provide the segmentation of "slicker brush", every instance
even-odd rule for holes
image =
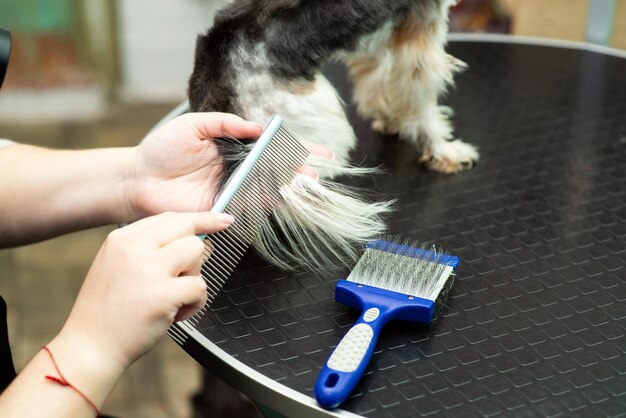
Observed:
[[[361,316],[340,342],[322,369],[314,388],[315,397],[322,406],[328,408],[335,408],[346,400],[357,384],[366,369],[373,354],[377,340],[383,327],[391,320],[415,321],[427,324],[437,317],[453,284],[453,273],[459,265],[459,259],[432,248],[382,240],[375,240],[368,243],[364,253],[346,280],[340,280],[336,286],[336,301],[362,311]]]

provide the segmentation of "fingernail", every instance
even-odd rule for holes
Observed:
[[[332,150],[331,152],[331,157],[330,155],[329,160],[333,161],[334,160],[336,159],[336,156],[334,152]]]
[[[215,213],[215,215],[218,221],[219,221],[223,224],[232,224],[235,220],[234,216],[224,213]]]

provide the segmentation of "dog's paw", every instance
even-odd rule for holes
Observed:
[[[380,133],[384,135],[395,135],[399,133],[399,126],[396,124],[382,118],[376,118],[372,123],[371,127],[375,131]]]
[[[431,170],[447,174],[452,174],[471,169],[478,160],[479,156],[478,150],[475,146],[465,143],[460,140],[438,142],[435,146],[431,145],[424,148],[420,161],[426,164]]]

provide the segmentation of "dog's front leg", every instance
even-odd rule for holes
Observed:
[[[452,127],[448,119],[452,109],[438,105],[439,98],[453,81],[453,75],[465,66],[462,62],[447,54],[444,49],[447,30],[447,2],[418,2],[391,32],[379,51],[368,56],[355,56],[347,61],[355,84],[354,95],[358,110],[363,117],[372,118],[372,128],[384,134],[399,134],[401,138],[415,143],[421,151],[420,161],[425,163],[433,170],[445,173],[454,173],[471,168],[478,159],[479,155],[476,147],[454,138]]]

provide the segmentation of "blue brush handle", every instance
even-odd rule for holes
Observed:
[[[387,312],[380,312],[377,319],[370,321],[366,321],[366,315],[371,316],[371,312],[378,308],[373,306],[367,308],[358,320],[343,338],[331,355],[319,375],[314,389],[316,398],[321,405],[327,408],[335,408],[345,401],[356,386],[367,367],[373,354],[377,339],[386,321]]]
[[[396,319],[409,320],[427,323],[431,322],[434,311],[434,303],[428,299],[414,298],[398,293],[343,280],[338,282],[336,289],[336,300],[350,306],[362,309],[362,315],[344,337],[335,349],[322,369],[316,383],[314,390],[315,397],[324,408],[335,408],[345,401],[356,386],[367,367],[374,351],[377,340],[384,325],[391,320]]]

